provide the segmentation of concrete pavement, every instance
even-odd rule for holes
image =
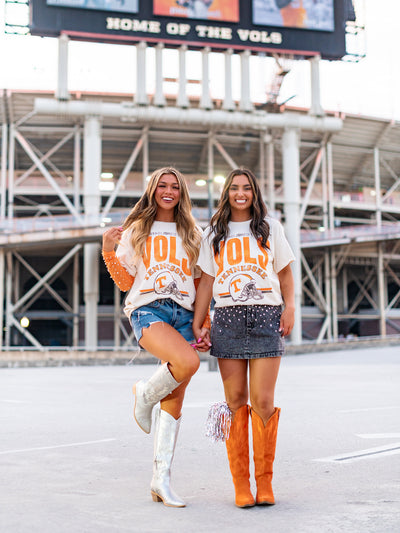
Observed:
[[[152,464],[152,438],[139,430],[133,419],[131,386],[138,378],[151,376],[155,365],[61,367],[0,369],[0,532],[21,533],[211,532],[350,532],[400,532],[400,350],[397,346],[288,356],[283,359],[276,394],[276,404],[282,408],[275,465],[274,488],[277,502],[275,506],[239,510],[233,504],[233,489],[224,445],[211,443],[204,435],[209,404],[224,398],[218,372],[209,372],[207,363],[203,362],[187,391],[173,471],[173,487],[187,502],[187,508],[173,510],[151,500],[149,487]]]

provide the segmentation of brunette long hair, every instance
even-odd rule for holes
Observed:
[[[201,239],[201,235],[191,211],[191,203],[187,185],[183,176],[178,170],[172,167],[164,167],[154,171],[151,176],[146,189],[144,193],[128,215],[123,224],[123,230],[132,229],[131,240],[131,244],[136,255],[143,255],[146,241],[150,233],[151,228],[157,213],[157,204],[155,198],[155,192],[161,177],[166,174],[173,174],[177,179],[179,185],[180,197],[178,204],[174,207],[174,220],[176,224],[178,233],[182,240],[182,245],[188,256],[191,268],[195,266],[199,253]]]
[[[267,242],[270,231],[269,225],[265,218],[267,215],[267,209],[262,197],[262,194],[257,180],[255,176],[249,169],[243,168],[239,168],[231,171],[226,179],[217,208],[216,212],[211,219],[210,224],[211,230],[214,235],[212,242],[214,253],[218,255],[221,241],[225,240],[228,234],[228,224],[231,218],[231,208],[229,202],[229,190],[235,176],[244,175],[248,178],[253,194],[253,202],[251,208],[251,217],[250,228],[252,233],[264,249],[268,249]]]

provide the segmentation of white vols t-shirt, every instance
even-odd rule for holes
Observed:
[[[188,310],[193,310],[195,297],[194,274],[189,265],[189,259],[183,247],[181,238],[178,234],[175,223],[155,221],[145,244],[145,250],[143,256],[135,256],[131,242],[131,233],[128,229],[122,234],[121,244],[117,249],[116,254],[124,268],[135,278],[134,282],[125,300],[124,312],[129,317],[134,309],[163,298],[169,298]],[[199,277],[198,271],[195,277]]]
[[[213,295],[216,307],[221,307],[237,305],[279,305],[283,303],[278,275],[280,271],[295,259],[294,255],[286,238],[281,223],[275,219],[267,218],[270,229],[270,234],[268,240],[268,251],[261,247],[251,232],[250,227],[250,221],[240,222],[229,222],[229,233],[226,241],[220,241],[220,253],[214,256],[212,245],[213,234],[210,234],[210,227],[204,232],[198,264],[205,273],[215,278],[213,289]]]

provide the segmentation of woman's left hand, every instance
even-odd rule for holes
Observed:
[[[281,292],[284,304],[284,308],[281,317],[279,330],[282,336],[286,336],[290,334],[293,328],[295,319],[295,312],[294,281],[290,263],[288,265],[279,271],[278,276],[280,284]]]
[[[280,330],[282,336],[286,336],[290,334],[293,328],[294,324],[295,315],[295,311],[294,307],[285,307],[282,313],[280,321],[280,325],[279,332]]]
[[[193,348],[201,352],[205,352],[209,351],[211,345],[210,338],[210,330],[207,328],[200,328],[202,329],[198,331],[196,336],[197,338],[196,342],[192,345]]]

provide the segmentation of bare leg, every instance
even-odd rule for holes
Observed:
[[[200,361],[197,353],[184,338],[184,337],[171,326],[163,322],[157,322],[142,330],[142,336],[140,343],[144,349],[151,353],[159,359],[168,362],[169,369],[176,381],[180,383],[189,380],[199,368]]]
[[[228,359],[218,359],[219,367],[224,387],[226,401],[233,414],[242,406],[247,404],[248,400],[247,368],[248,364],[248,360]]]
[[[189,379],[181,384],[165,398],[161,400],[160,405],[161,409],[167,412],[177,420],[180,418],[186,388],[189,383]]]
[[[250,399],[251,405],[254,410],[260,417],[265,425],[274,412],[274,400],[275,388],[279,370],[281,357],[271,357],[269,358],[254,359],[249,361],[250,365]]]
[[[181,334],[168,324],[158,321],[142,331],[141,345],[148,351],[162,361],[167,361],[167,364],[162,365],[146,382],[140,381],[135,384],[133,390],[135,396],[134,417],[141,429],[147,433],[151,431],[152,411],[155,404],[159,401],[165,400],[163,410],[177,420],[181,410],[185,389],[191,377],[197,370],[200,363],[198,355]],[[177,389],[176,393],[171,395]]]

